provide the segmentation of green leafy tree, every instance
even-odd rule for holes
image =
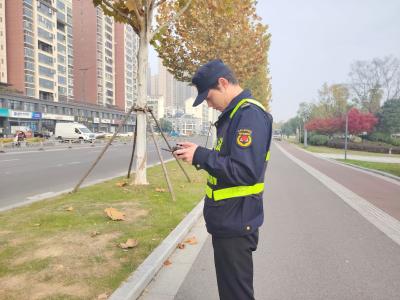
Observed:
[[[301,119],[300,121],[299,117],[295,117],[290,119],[282,125],[281,130],[282,130],[282,134],[287,135],[285,136],[295,135],[298,128],[300,128],[301,124]]]
[[[159,122],[160,124],[160,126],[163,132],[171,132],[173,128],[173,127],[172,123],[168,120],[164,118],[161,118]]]
[[[256,13],[256,1],[250,0],[195,0],[187,11],[183,13],[178,22],[172,23],[157,35],[153,42],[154,46],[167,69],[180,81],[190,81],[192,76],[200,65],[212,59],[220,58],[231,67],[238,78],[241,85],[246,88],[251,88],[255,98],[267,106],[271,96],[271,87],[268,66],[268,52],[270,44],[270,37],[267,26],[261,23],[261,19]],[[160,8],[157,18],[158,22],[167,22],[171,17],[171,13],[177,10],[179,2],[169,2]]]
[[[100,7],[106,15],[111,16],[118,22],[124,23],[132,27],[139,38],[138,55],[138,69],[131,71],[137,72],[138,90],[138,97],[136,105],[142,108],[146,107],[147,99],[146,86],[147,88],[147,73],[149,45],[156,35],[168,28],[170,22],[177,22],[182,14],[189,6],[192,0],[145,0],[93,0],[94,5]],[[147,184],[146,163],[147,165],[146,144],[146,113],[143,111],[137,111],[137,121],[136,123],[138,131],[135,158],[136,165],[134,184]],[[157,9],[162,9],[163,5],[169,5],[172,4],[174,9],[170,11],[169,19],[164,22],[159,22],[153,26],[154,14]],[[129,113],[133,112],[134,106],[129,109]]]
[[[339,117],[344,115],[348,109],[349,90],[346,85],[342,84],[337,84],[329,85],[325,82],[319,91],[319,98],[317,103],[312,105],[311,113],[310,114],[310,118],[315,119],[313,118],[323,119]]]
[[[378,129],[382,132],[389,133],[389,134],[398,133],[400,132],[400,99],[393,99],[386,101],[382,107],[380,112],[378,114],[379,121],[378,125]]]

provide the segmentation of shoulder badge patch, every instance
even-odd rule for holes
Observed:
[[[239,146],[244,147],[248,147],[251,145],[252,141],[252,135],[251,137],[252,131],[248,129],[239,129],[238,132],[236,141]]]

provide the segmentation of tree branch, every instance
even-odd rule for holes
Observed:
[[[151,41],[157,33],[161,32],[163,29],[167,28],[170,24],[181,16],[188,8],[192,2],[192,0],[188,0],[188,1],[184,7],[178,12],[176,14],[172,19],[162,24],[156,29],[152,32],[151,33],[149,37],[149,41]],[[158,6],[165,2],[165,0],[159,0],[157,4],[157,6]]]
[[[116,7],[115,7],[107,0],[103,0],[102,3],[103,3],[112,10],[116,11],[121,17],[125,18],[125,20],[126,20],[128,24],[130,24],[130,20],[131,20],[129,16]]]
[[[137,9],[134,9],[133,11],[135,16],[137,20],[137,26],[139,26],[139,28],[136,28],[136,27],[130,16],[111,4],[109,1],[110,0],[102,0],[102,1],[105,5],[119,14],[119,16],[120,16],[125,19],[126,23],[130,25],[138,35],[140,30],[143,25],[142,23],[143,19],[139,14]]]

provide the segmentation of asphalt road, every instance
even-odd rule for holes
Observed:
[[[289,159],[273,145],[266,179],[265,206],[265,222],[260,231],[260,238],[258,248],[254,255],[255,275],[255,293],[256,299],[268,300],[273,299],[325,299],[351,300],[360,299],[400,299],[400,247],[348,205],[340,198],[303,169]],[[211,243],[209,237],[176,295],[175,300],[192,299],[190,300],[217,300],[218,296]]]
[[[45,195],[73,188],[100,153],[104,145],[96,145],[92,146],[89,144],[85,146],[76,145],[71,149],[66,148],[62,149],[47,148],[45,151],[23,151],[7,153],[0,153],[0,209],[6,207],[31,200],[41,195]],[[127,172],[131,153],[132,144],[117,143],[116,141],[108,150],[102,159],[93,171],[91,175],[86,179],[86,183],[106,178],[119,176]],[[149,140],[148,145],[148,165],[159,161],[153,141]],[[205,145],[205,137],[198,137],[189,139],[201,145]],[[167,152],[162,150],[164,159],[173,157]],[[159,146],[166,147],[164,143],[160,141]],[[170,142],[173,146],[176,141],[171,139]],[[183,138],[180,140],[187,140]]]

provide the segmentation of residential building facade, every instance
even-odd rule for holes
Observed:
[[[7,0],[0,0],[0,83],[7,83],[7,53],[6,34],[6,22],[5,5],[5,1]]]
[[[71,0],[22,0],[20,1],[5,1],[6,28],[7,64],[7,82],[14,89],[21,91],[24,95],[48,101],[67,101],[73,99],[73,84],[72,77],[73,61],[72,42],[73,38],[72,31],[72,5]]]

